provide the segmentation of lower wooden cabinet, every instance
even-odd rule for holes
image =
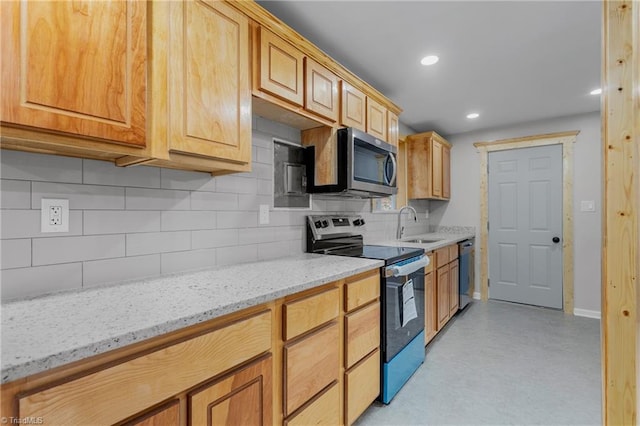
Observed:
[[[176,399],[167,404],[162,405],[162,406],[131,421],[125,422],[122,426],[180,426],[180,401]]]
[[[448,264],[437,269],[436,281],[437,293],[437,325],[438,331],[445,326],[450,317],[450,306],[449,302],[450,284],[450,270]]]
[[[234,425],[259,426],[272,424],[272,356],[269,355],[250,364],[245,367],[226,376],[193,392],[189,396],[189,424],[194,426],[207,425]]]
[[[285,420],[284,423],[287,426],[297,426],[320,425],[332,426],[342,424],[340,408],[341,399],[340,388],[337,382],[335,382],[319,396],[305,406],[296,414],[289,419]]]
[[[434,272],[428,272],[425,276],[425,345],[431,341],[438,331],[437,306],[437,297],[436,284],[434,278]]]
[[[449,315],[450,317],[454,316],[457,312],[459,307],[459,262],[457,258],[449,264]]]
[[[351,425],[380,394],[380,350],[376,349],[375,351],[362,360],[352,368],[345,373],[345,425]]]
[[[425,344],[429,343],[435,336],[448,322],[457,312],[459,308],[459,272],[458,249],[457,243],[438,249],[432,254],[435,261],[433,267],[429,266],[429,271],[425,273]]]

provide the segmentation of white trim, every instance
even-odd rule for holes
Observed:
[[[481,293],[479,292],[474,292],[473,295],[473,299],[480,300],[481,300]]]
[[[601,313],[600,311],[588,310],[576,308],[574,308],[574,315],[577,316],[592,318],[597,319],[601,319]]]

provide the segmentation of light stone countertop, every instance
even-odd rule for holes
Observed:
[[[1,304],[1,319],[2,345],[1,350],[2,384],[69,363],[180,329],[224,315],[382,266],[383,261],[347,257],[304,254],[294,257],[222,267],[70,292],[61,293],[25,300]]]
[[[400,240],[388,240],[376,241],[369,243],[375,245],[382,245],[398,247],[410,247],[423,248],[425,253],[468,239],[475,237],[475,233],[467,232],[446,233],[440,232],[438,233],[426,233],[415,235],[406,235]],[[440,240],[432,243],[411,243],[406,240],[423,239]]]

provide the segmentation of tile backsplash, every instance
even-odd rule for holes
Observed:
[[[251,172],[213,178],[209,174],[141,166],[119,168],[108,162],[2,150],[0,176],[0,264],[1,296],[4,301],[63,290],[87,288],[92,286],[215,266],[263,260],[303,253],[305,249],[305,221],[308,214],[337,213],[356,213],[364,215],[366,223],[365,242],[395,238],[397,215],[393,213],[372,213],[370,200],[314,198],[312,210],[274,210],[272,206],[273,164],[272,146],[274,137],[300,143],[299,130],[255,116],[253,123],[253,163]],[[40,233],[40,208],[41,198],[61,198],[70,200],[70,227],[67,233]],[[424,201],[411,203],[420,212],[418,222],[403,220],[406,235],[428,232],[429,222],[424,216],[429,204]],[[271,206],[269,225],[258,225],[258,213],[261,203]]]

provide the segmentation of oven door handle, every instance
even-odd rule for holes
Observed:
[[[385,271],[385,276],[390,277],[405,276],[415,272],[421,268],[428,266],[430,262],[428,256],[424,255],[412,262],[402,265],[392,265],[387,267]]]

